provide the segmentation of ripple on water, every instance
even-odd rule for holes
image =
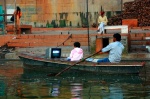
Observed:
[[[137,99],[142,98],[149,99],[150,95],[150,75],[149,77],[150,70],[150,66],[148,63],[147,65],[145,71],[146,69],[146,75],[144,70],[143,69],[140,75],[121,75],[117,74],[113,75],[94,73],[88,72],[74,71],[70,70],[57,77],[50,77],[46,75],[52,72],[53,73],[56,71],[49,71],[51,70],[44,71],[40,70],[40,69],[36,71],[36,68],[32,70],[28,68],[24,68],[22,64],[23,63],[8,62],[10,63],[5,63],[4,65],[0,65],[0,98],[1,98],[5,99],[7,95],[7,99],[17,99],[18,97],[34,99],[38,98],[55,99],[55,98],[62,99],[86,99],[90,98],[101,99],[99,98],[108,99],[112,99],[135,98]]]

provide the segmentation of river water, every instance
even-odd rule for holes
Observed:
[[[57,77],[50,76],[46,76],[50,73],[54,73],[56,71],[52,70],[49,70],[51,69],[46,67],[38,68],[33,68],[25,67],[21,61],[6,61],[4,62],[0,62],[0,99],[150,99],[150,63],[147,62],[145,68],[142,69],[139,75],[122,75],[116,74],[112,75],[108,74],[101,74],[88,72],[74,71],[70,70],[66,72],[65,72]]]

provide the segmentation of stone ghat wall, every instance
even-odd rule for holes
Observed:
[[[50,35],[46,35],[40,34],[42,35],[34,34],[23,34],[14,36],[8,35],[7,34],[5,38],[3,37],[5,36],[0,36],[1,39],[4,39],[1,41],[5,41],[4,40],[6,37],[10,39],[9,40],[2,43],[8,46],[8,48],[15,48],[15,52],[17,49],[17,52],[22,51],[30,52],[34,53],[45,54],[45,52],[46,48],[57,47],[61,47],[62,49],[63,56],[66,57],[74,47],[73,48],[73,43],[78,41],[79,42],[81,43],[81,47],[84,51],[85,54],[89,54],[88,39],[88,35],[86,34],[75,34],[69,35],[71,34],[64,34]],[[100,35],[94,34],[90,34],[89,38],[90,48],[90,52],[93,53],[96,51],[97,51],[97,46],[98,48],[100,44],[103,44],[103,41],[96,43],[96,39],[106,37],[111,39],[113,34],[106,34]],[[127,37],[128,34],[123,34],[121,35]],[[126,41],[125,45],[128,45]],[[70,37],[72,38],[67,38]]]
[[[87,8],[87,0],[16,0],[17,6],[20,6],[22,13],[21,22],[24,24],[29,24],[34,26],[35,27],[62,27],[71,26],[78,27],[82,27],[86,26],[87,22],[86,16]],[[105,11],[108,18],[116,14],[120,13],[121,9],[121,0],[108,0],[110,1],[104,0],[88,0],[89,22],[89,23],[91,27],[93,23],[97,23],[97,19],[101,10],[101,6],[104,11]],[[8,0],[6,1],[7,7],[7,12],[12,13],[13,13],[14,7],[14,1],[10,0]],[[132,1],[134,0],[125,0],[125,2]],[[124,0],[123,0],[123,2],[124,4]],[[0,1],[1,2],[3,2],[4,1]]]
[[[9,42],[13,40],[13,39],[17,37],[14,35],[0,35],[0,41],[1,39],[0,43],[0,47],[4,46],[5,45]]]
[[[61,35],[62,34],[58,35],[35,35],[31,34],[33,35],[20,35],[18,36],[14,39],[7,43],[8,46],[11,47],[41,47],[50,46],[54,46],[56,47],[60,45],[65,46],[72,46],[75,41],[79,41],[80,42],[82,46],[87,46],[88,44],[87,45],[88,40],[87,35],[82,34],[78,35],[71,35],[73,36],[69,38],[70,35],[69,34],[63,35],[65,34]],[[64,42],[65,41],[67,42]]]

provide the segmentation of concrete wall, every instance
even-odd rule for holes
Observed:
[[[87,1],[86,3],[87,0],[16,0],[16,5],[21,7],[23,15],[21,18],[21,22],[24,24],[31,24],[36,27],[46,27],[46,24],[49,23],[51,24],[52,20],[54,20],[56,26],[64,27],[67,26],[72,26],[79,27],[86,23]],[[133,0],[92,0],[88,0],[89,16],[89,21],[90,27],[93,23],[97,23],[97,18],[101,10],[101,6],[106,13],[108,17],[108,18],[117,13],[120,13],[121,9],[121,1],[124,3],[125,2],[129,1],[133,1]],[[10,14],[10,10],[14,9],[15,8],[14,4],[14,0],[6,0],[7,5],[7,9]],[[49,27],[54,27],[51,25],[49,25]],[[64,20],[66,21],[61,21]]]
[[[0,0],[0,5],[4,5],[4,1]]]

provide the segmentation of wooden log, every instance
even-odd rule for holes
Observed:
[[[128,2],[124,3],[124,12],[123,10],[122,14],[115,16],[109,19],[108,25],[120,25],[121,23],[121,21],[119,20],[126,19],[138,19],[138,26],[150,26],[150,11],[149,13],[150,9],[150,5],[149,7],[150,3],[150,0],[134,0],[136,1]]]

